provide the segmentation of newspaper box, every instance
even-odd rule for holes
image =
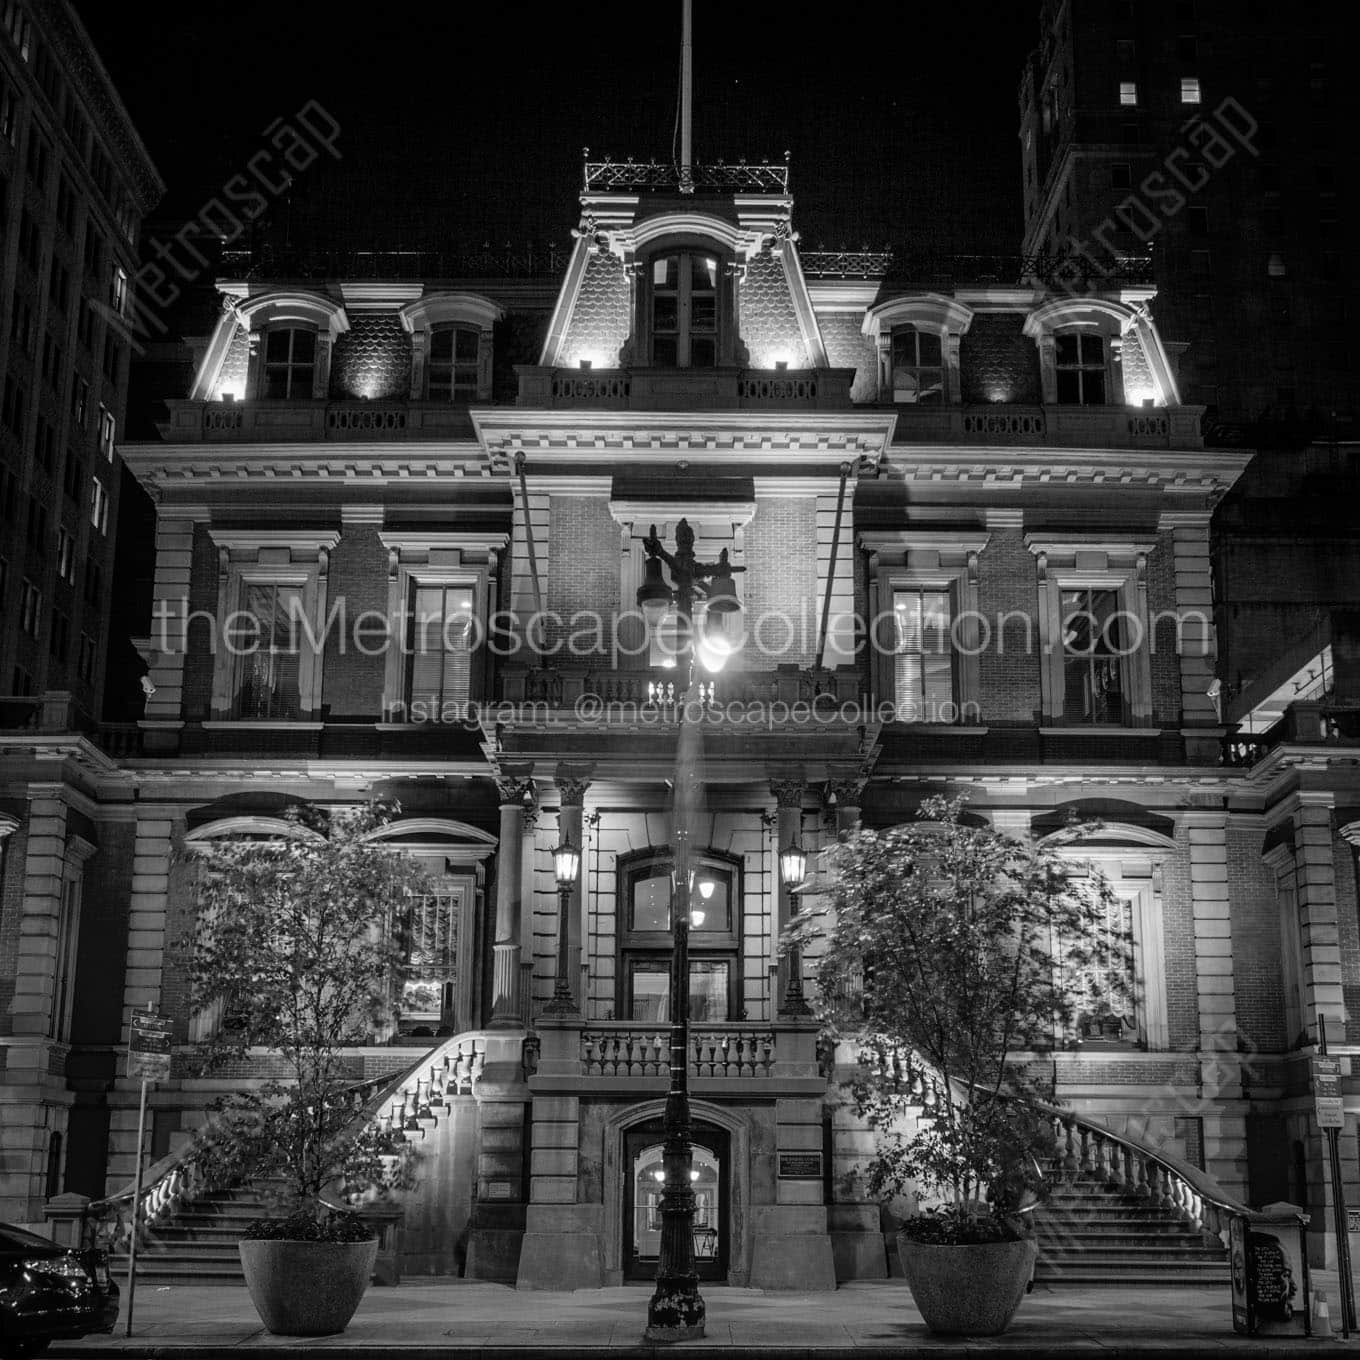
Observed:
[[[1297,1206],[1275,1203],[1258,1212],[1235,1215],[1230,1221],[1229,1236],[1233,1320],[1234,1330],[1242,1334],[1272,1336],[1306,1336],[1310,1334],[1310,1289],[1305,1236],[1308,1215]]]

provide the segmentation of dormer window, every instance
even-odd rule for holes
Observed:
[[[1094,332],[1068,331],[1057,333],[1055,341],[1056,395],[1058,404],[1103,405],[1106,400],[1106,353],[1104,337]]]
[[[902,325],[893,328],[891,346],[891,370],[892,398],[894,402],[916,404],[941,404],[944,399],[944,374],[943,351],[940,333],[919,329],[914,325]]]
[[[266,332],[264,338],[264,360],[261,370],[260,396],[269,399],[309,399],[314,395],[316,350],[316,330],[308,327],[275,327]]]
[[[716,256],[699,251],[683,251],[653,257],[648,268],[651,287],[650,361],[657,367],[708,368],[717,366],[719,350],[719,297],[720,261]]]
[[[477,398],[479,388],[480,332],[469,327],[451,325],[434,327],[430,334],[427,393],[431,401],[470,402]]]

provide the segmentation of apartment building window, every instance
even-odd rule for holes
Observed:
[[[1198,44],[1195,34],[1180,34],[1177,40],[1177,53],[1179,62],[1185,65],[1194,65],[1198,59]]]
[[[99,430],[99,450],[108,461],[113,461],[116,438],[116,419],[111,411],[101,403],[100,407]]]
[[[1191,272],[1198,277],[1206,277],[1212,274],[1211,256],[1209,249],[1193,249],[1190,253]]]
[[[11,343],[30,357],[34,354],[35,333],[32,306],[26,299],[15,299],[11,321]]]
[[[914,404],[941,404],[944,399],[944,369],[942,339],[939,333],[921,329],[913,324],[893,327],[891,343],[891,366],[892,398],[894,402]]]
[[[20,598],[20,626],[23,633],[33,638],[39,637],[41,616],[41,593],[36,584],[26,577],[22,583]]]
[[[45,545],[47,530],[47,510],[44,504],[31,494],[28,500],[26,523],[26,539],[29,546],[36,550],[41,550]]]
[[[430,400],[466,402],[477,398],[479,384],[480,332],[468,326],[437,326],[430,332],[427,386],[427,394]]]
[[[72,417],[76,430],[85,431],[89,404],[89,384],[85,379],[77,376],[74,381],[72,391]]]
[[[1183,76],[1180,80],[1180,102],[1184,105],[1197,105],[1201,103],[1202,99],[1201,87],[1199,78],[1194,76]]]
[[[124,313],[127,301],[128,281],[128,276],[125,270],[119,265],[115,264],[112,271],[110,282],[110,303],[113,309],[120,315]]]
[[[48,335],[44,340],[41,370],[43,378],[52,390],[60,394],[60,387],[63,374],[63,362],[64,356],[62,348],[52,336]]]
[[[59,578],[71,585],[75,585],[75,539],[73,533],[64,525],[59,525],[57,540],[57,573]]]
[[[101,480],[96,476],[91,479],[90,520],[92,527],[102,534],[107,534],[108,518],[108,494]]]
[[[77,670],[78,678],[85,683],[92,683],[94,670],[96,648],[94,639],[88,633],[82,633],[79,642]]]
[[[38,465],[45,474],[52,475],[55,463],[55,454],[56,432],[45,417],[39,415],[35,443],[35,457]]]
[[[75,237],[76,203],[75,193],[64,172],[59,178],[57,198],[57,220],[68,236]]]
[[[103,349],[102,366],[105,377],[111,382],[117,383],[121,362],[122,348],[112,328],[105,333]]]
[[[41,261],[42,237],[36,222],[26,206],[21,211],[18,240],[20,257],[34,274],[38,273]]]
[[[461,706],[468,700],[471,660],[471,633],[475,621],[474,586],[461,584],[416,584],[412,591],[410,624],[407,641],[409,661],[405,696],[409,721],[439,721],[451,706]]]
[[[1208,235],[1209,230],[1209,221],[1208,208],[1200,205],[1191,205],[1187,210],[1187,227],[1190,234],[1200,236]]]
[[[24,667],[16,664],[12,674],[11,693],[16,697],[26,697],[33,694],[33,682],[31,673]]]
[[[24,389],[14,375],[10,374],[6,377],[3,397],[0,401],[0,423],[17,439],[22,439],[25,420],[26,396]]]
[[[700,251],[682,251],[654,256],[647,266],[648,293],[650,308],[650,362],[657,367],[716,367],[719,351],[719,285],[722,274],[719,257]]]
[[[18,108],[17,97],[12,90],[0,83],[0,138],[11,146],[16,145],[18,116]],[[0,82],[4,81],[0,75]]]
[[[84,577],[84,597],[88,603],[97,607],[100,602],[102,591],[102,569],[98,562],[92,557],[88,557],[85,564]]]
[[[305,327],[277,327],[265,332],[260,396],[271,399],[309,399],[313,396],[316,358],[316,330]]]
[[[1134,60],[1136,53],[1136,47],[1134,39],[1118,39],[1115,44],[1117,61],[1124,63],[1130,63]]]
[[[646,1023],[668,1023],[671,1017],[670,970],[671,915],[674,898],[674,860],[666,850],[651,850],[620,865],[619,878],[624,899],[620,904],[619,1013],[625,1018]],[[733,862],[698,854],[691,859],[695,883],[690,896],[690,1020],[699,1023],[729,1020],[739,1008],[740,966],[740,871]]]
[[[77,338],[80,344],[85,350],[89,351],[93,349],[93,344],[95,313],[93,305],[90,299],[83,297],[78,312]]]
[[[50,146],[35,126],[30,126],[26,152],[26,171],[31,184],[41,192],[46,189],[50,158]]]
[[[1116,162],[1111,164],[1111,186],[1115,189],[1126,189],[1131,187],[1131,165],[1126,162]]]
[[[51,262],[48,293],[50,301],[63,311],[67,311],[70,295],[70,277],[68,269],[60,260],[54,257]]]
[[[1056,398],[1059,404],[1104,404],[1106,400],[1106,350],[1104,337],[1097,333],[1085,331],[1060,331],[1055,336]]]
[[[297,720],[301,714],[300,674],[302,586],[263,581],[243,582],[239,610],[227,620],[229,650],[235,662],[232,714],[236,718],[275,721]]]
[[[89,127],[80,109],[75,95],[68,89],[64,103],[63,127],[82,160],[86,153],[86,145],[89,133]]]
[[[912,589],[895,590],[893,611],[896,640],[894,655],[895,699],[898,721],[935,723],[957,721],[954,688],[954,655],[950,636],[951,616],[950,594],[947,589]]]
[[[1126,107],[1138,105],[1138,90],[1137,83],[1131,80],[1119,81],[1119,104]]]
[[[83,254],[84,271],[87,278],[97,280],[102,272],[104,245],[102,237],[91,220],[87,229],[84,241]]]
[[[74,449],[68,448],[65,458],[63,473],[63,489],[66,496],[73,501],[79,501],[83,482],[83,463]]]
[[[13,43],[21,58],[27,63],[31,54],[31,23],[20,0],[4,0],[1,22],[4,30]]]

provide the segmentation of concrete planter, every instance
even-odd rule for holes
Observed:
[[[899,1233],[898,1248],[905,1278],[929,1331],[947,1335],[997,1335],[1005,1330],[1016,1312],[1032,1276],[1039,1249],[1033,1239],[971,1245],[939,1245],[916,1242]]]
[[[357,1308],[370,1281],[379,1245],[375,1239],[357,1243],[245,1240],[238,1242],[247,1288],[257,1311],[268,1332],[286,1336],[323,1336],[343,1332]]]

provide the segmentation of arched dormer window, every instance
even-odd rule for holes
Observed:
[[[299,401],[325,397],[329,381],[331,353],[335,338],[350,328],[343,306],[318,293],[268,293],[245,298],[234,308],[249,337],[246,393],[262,399]]]
[[[972,324],[972,308],[944,295],[931,293],[896,297],[869,309],[861,330],[877,343],[879,362],[879,400],[911,405],[927,405],[959,402],[961,395],[959,356],[961,340]]]
[[[459,403],[491,400],[494,326],[505,314],[500,305],[478,294],[459,293],[429,293],[403,307],[398,315],[403,327],[411,333],[413,358],[410,395],[413,400]]]
[[[720,286],[723,280],[722,260],[714,251],[701,248],[657,252],[645,264],[647,280],[649,362],[656,367],[712,368],[718,365],[720,350]]]

